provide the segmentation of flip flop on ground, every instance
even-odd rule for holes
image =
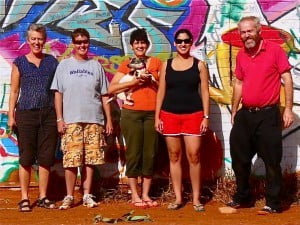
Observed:
[[[193,205],[194,210],[197,212],[204,212],[205,210],[204,205],[200,203],[199,204]]]
[[[170,203],[167,208],[170,210],[177,210],[183,207],[183,203]]]
[[[144,201],[135,201],[137,202],[132,201],[131,204],[133,206],[139,208],[148,208],[149,207],[147,203]]]
[[[144,200],[144,201],[148,206],[149,207],[155,207],[159,206],[158,202],[153,200]]]

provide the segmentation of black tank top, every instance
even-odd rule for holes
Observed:
[[[200,85],[201,81],[199,75],[198,60],[194,58],[193,66],[183,71],[176,71],[171,67],[172,59],[167,60],[166,74],[165,76],[166,84],[166,91],[162,106],[162,110],[173,113],[182,114],[188,113],[192,113],[203,110],[202,101],[200,89]]]

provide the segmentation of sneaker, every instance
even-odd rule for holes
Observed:
[[[96,197],[90,194],[85,194],[83,197],[83,206],[85,206],[89,208],[92,208],[97,206],[99,204],[97,203],[92,199]]]
[[[276,209],[272,209],[272,208],[268,206],[264,206],[264,207],[256,213],[259,215],[266,215],[274,213],[280,213],[280,211]]]
[[[61,210],[63,210],[71,208],[74,202],[74,200],[73,196],[65,196],[63,200],[62,205],[58,208]]]

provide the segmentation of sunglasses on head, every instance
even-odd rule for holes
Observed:
[[[81,45],[83,43],[84,44],[88,44],[89,42],[89,40],[75,40],[73,43],[77,45]]]
[[[192,41],[190,38],[188,39],[175,39],[175,43],[177,44],[181,44],[183,42],[186,44],[190,44]]]

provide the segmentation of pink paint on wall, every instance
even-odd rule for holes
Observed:
[[[300,4],[300,2],[297,1],[299,0],[280,1],[274,1],[258,0],[258,2],[264,14],[269,22],[273,22],[272,21],[277,19],[283,15],[287,12],[297,7],[298,4]]]
[[[209,6],[208,5],[205,0],[192,0],[190,4],[190,12],[189,16],[185,19],[183,23],[179,28],[179,29],[186,28],[184,29],[188,29],[192,32],[194,39],[194,40],[198,39],[198,34],[199,36],[202,32],[201,31],[205,25],[206,19],[206,14],[207,16]]]

